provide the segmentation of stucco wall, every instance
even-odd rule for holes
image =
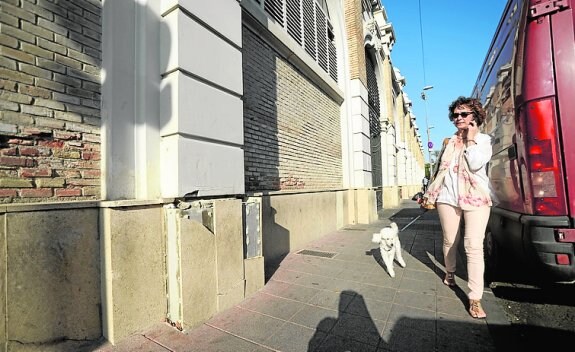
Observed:
[[[309,242],[338,229],[338,223],[341,224],[344,216],[349,219],[350,215],[344,207],[350,197],[347,191],[339,192],[325,192],[282,194],[267,195],[262,197],[263,251],[266,264],[266,275],[275,266],[291,251],[303,248]]]
[[[2,215],[2,229],[6,228],[5,237],[0,235],[1,253],[0,267],[4,289],[0,295],[0,301],[6,301],[6,319],[2,321],[6,328],[0,335],[0,342],[10,350],[21,348],[31,348],[43,343],[49,345],[57,341],[78,347],[82,342],[98,340],[102,336],[100,286],[100,252],[98,226],[98,209],[91,207],[75,209],[30,209],[26,211],[8,211]]]
[[[400,187],[396,186],[392,186],[388,187],[383,187],[383,202],[384,208],[391,208],[399,206],[401,198],[401,191]]]
[[[0,274],[2,278],[0,285],[0,313],[7,318],[0,320],[0,350],[79,351],[83,346],[106,338],[113,342],[166,317],[165,242],[160,205],[103,207],[97,202],[39,204],[7,206],[0,215]]]
[[[218,304],[217,297],[218,289],[217,274],[216,251],[216,239],[214,234],[199,222],[181,219],[181,282],[182,286],[183,324],[184,329],[192,328],[201,324],[206,320],[212,317],[218,310]]]
[[[152,206],[103,208],[101,216],[102,232],[102,244],[104,256],[102,279],[103,284],[104,324],[104,336],[109,340],[114,342],[131,334],[155,322],[163,321],[166,316],[166,266],[165,262],[166,250],[166,240],[163,225],[162,208],[158,205]]]

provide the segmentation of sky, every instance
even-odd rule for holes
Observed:
[[[426,123],[426,104],[420,96],[424,86],[432,85],[432,89],[426,90],[427,104],[427,124],[430,128],[430,140],[438,150],[443,138],[452,135],[456,130],[448,117],[448,106],[459,96],[471,96],[473,87],[506,4],[507,0],[381,0],[395,33],[395,43],[391,52],[391,59],[393,66],[399,69],[406,82],[404,89],[413,104],[412,111],[415,116],[422,140],[426,160],[428,160]],[[421,28],[420,25],[420,7],[421,9]]]

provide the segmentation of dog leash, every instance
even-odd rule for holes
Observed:
[[[406,225],[398,232],[401,232],[407,228],[421,217],[425,212],[419,215]]]

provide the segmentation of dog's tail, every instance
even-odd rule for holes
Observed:
[[[398,230],[398,226],[395,222],[391,222],[390,225],[390,227],[394,229],[394,230]]]

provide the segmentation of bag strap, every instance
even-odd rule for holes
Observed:
[[[447,145],[449,142],[450,138],[449,137],[445,137],[442,144],[442,148],[436,160],[434,167],[433,173],[430,180],[429,179],[430,184],[435,178],[436,177],[439,170],[439,166],[440,162],[445,150]]]

